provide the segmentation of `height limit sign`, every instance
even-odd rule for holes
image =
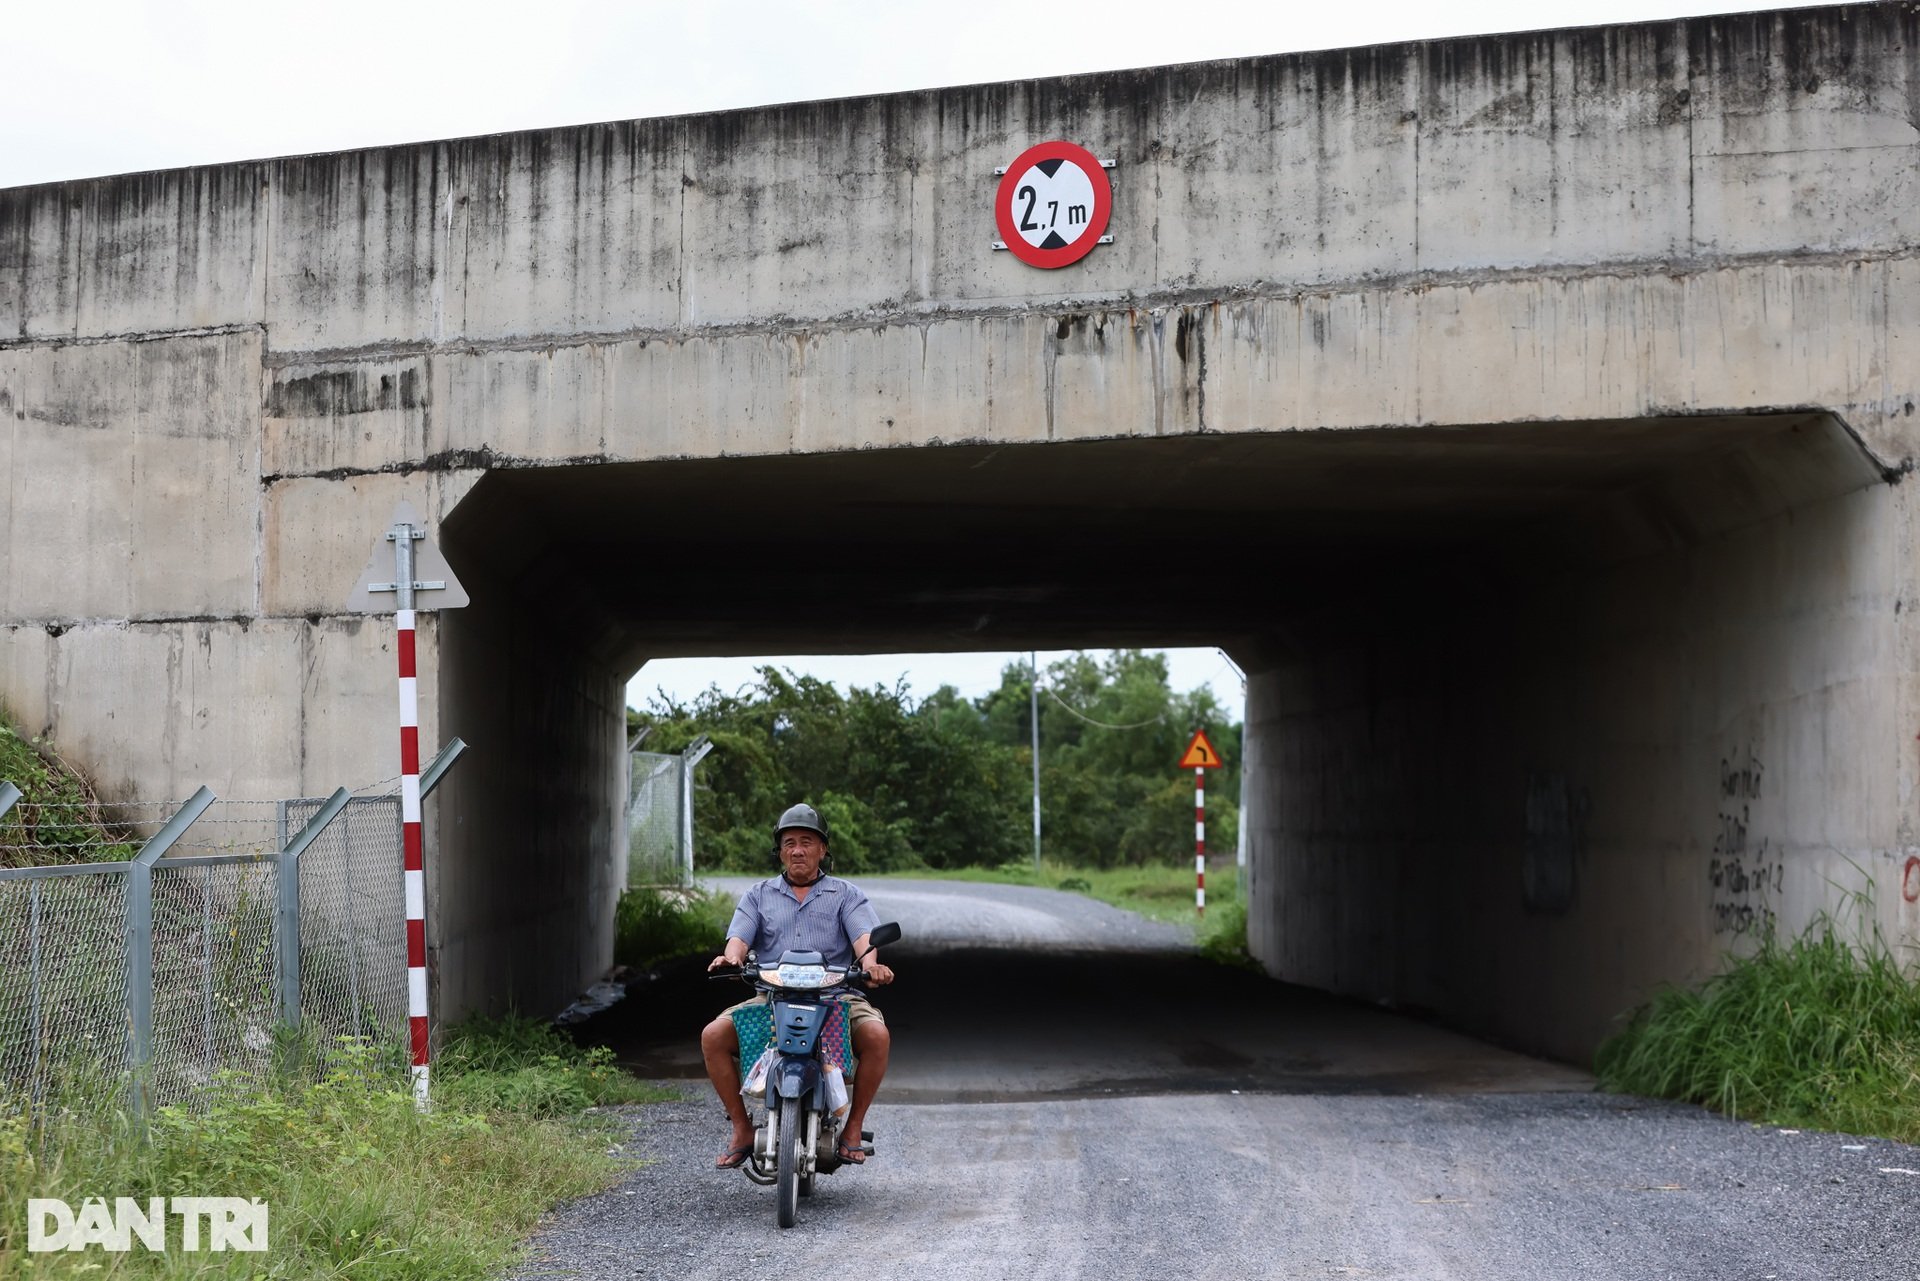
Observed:
[[[1082,147],[1066,141],[1048,141],[1029,148],[1003,170],[995,201],[996,221],[1001,238],[994,247],[1007,249],[1023,262],[1038,268],[1060,268],[1081,260],[1099,243],[1112,243],[1105,233],[1111,212],[1112,192],[1106,165]]]

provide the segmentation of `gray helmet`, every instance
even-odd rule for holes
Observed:
[[[818,835],[824,844],[829,843],[830,839],[823,819],[813,807],[803,802],[792,806],[782,813],[776,826],[775,841],[777,847],[782,835],[786,830],[798,828],[812,831]]]

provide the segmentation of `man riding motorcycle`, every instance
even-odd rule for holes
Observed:
[[[847,881],[824,874],[823,863],[830,865],[828,830],[815,808],[804,803],[787,808],[776,824],[775,851],[781,873],[749,888],[741,897],[729,925],[723,952],[710,963],[709,970],[743,964],[750,950],[758,958],[778,957],[791,948],[819,951],[829,969],[847,970],[862,956],[869,987],[890,984],[894,972],[866,950],[877,920],[865,893]],[[880,1013],[864,997],[852,996],[843,1004],[859,1069],[853,1075],[850,1106],[836,1155],[843,1162],[862,1165],[867,1154],[861,1143],[864,1119],[887,1068],[891,1036]],[[723,1011],[702,1031],[701,1048],[708,1076],[732,1124],[731,1146],[716,1159],[716,1169],[735,1169],[753,1152],[754,1130],[740,1092],[739,1045],[732,1012],[766,998],[759,997]]]

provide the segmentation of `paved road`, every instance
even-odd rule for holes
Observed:
[[[1179,933],[1099,952],[1107,908],[1048,891],[876,882],[875,898],[915,939],[891,953],[902,979],[883,999],[898,1040],[894,1070],[873,1117],[880,1153],[868,1167],[827,1177],[790,1232],[774,1227],[771,1191],[706,1168],[725,1135],[717,1104],[692,1082],[685,1102],[623,1112],[639,1167],[614,1191],[561,1209],[535,1240],[536,1257],[517,1277],[803,1277],[840,1272],[847,1252],[868,1275],[946,1281],[980,1278],[1339,1277],[1551,1281],[1669,1277],[1716,1281],[1920,1281],[1920,1148],[1738,1125],[1690,1108],[1596,1094],[1584,1075],[1365,1008],[1204,965]],[[695,1070],[681,1043],[730,990],[689,976],[655,985],[600,1028],[642,1072],[672,1078]],[[1011,920],[1021,946],[991,936],[995,919]]]

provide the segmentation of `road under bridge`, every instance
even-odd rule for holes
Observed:
[[[1033,1275],[1063,1278],[1419,1277],[1422,1281],[1595,1280],[1667,1275],[1704,1280],[1874,1281],[1911,1275],[1920,1233],[1910,1209],[1920,1149],[1891,1141],[1752,1126],[1692,1106],[1597,1093],[1585,1073],[1511,1053],[1397,1014],[1201,961],[1180,931],[1053,889],[878,879],[865,882],[881,919],[899,919],[907,938],[886,952],[897,981],[874,996],[896,1034],[887,1079],[870,1119],[876,1153],[865,1166],[820,1178],[790,1232],[775,1227],[773,1192],[712,1168],[728,1131],[698,1062],[693,1030],[743,989],[687,969],[648,984],[586,1028],[636,1069],[679,1089],[683,1101],[624,1110],[621,1152],[636,1166],[617,1187],[563,1207],[542,1223],[516,1276],[736,1277],[744,1270],[800,1269],[856,1232],[864,1255],[930,1281]]]
[[[608,963],[622,866],[623,684],[650,656],[1220,643],[1249,671],[1246,813],[1251,946],[1273,975],[1337,993],[1399,1002],[1526,1047],[1575,1058],[1654,983],[1698,976],[1759,923],[1796,925],[1856,887],[1895,941],[1920,941],[1914,505],[1908,471],[1920,398],[1920,17],[1904,6],[1865,5],[1293,55],[589,126],[0,191],[0,701],[115,794],[277,796],[396,773],[388,629],[345,611],[345,596],[399,499],[427,514],[474,602],[421,627],[422,736],[475,748],[429,806],[431,957],[442,1010],[556,1008]],[[997,169],[1050,138],[1112,160],[1111,242],[1056,270],[995,250]]]

